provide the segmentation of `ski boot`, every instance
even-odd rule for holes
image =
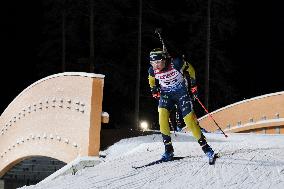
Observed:
[[[214,164],[215,160],[217,156],[216,155],[212,149],[208,144],[206,140],[204,135],[202,134],[201,133],[201,137],[198,141],[198,142],[202,148],[203,151],[209,159],[209,163],[210,165]]]
[[[165,147],[165,152],[162,156],[161,160],[164,161],[171,161],[173,159],[174,155],[173,151],[174,153],[174,151],[171,140],[171,137],[166,135],[162,134],[163,140]]]
[[[215,157],[216,159],[215,154],[211,147],[207,144],[206,145],[202,147],[202,149],[206,155],[209,159],[209,163],[210,165],[214,164],[215,159]]]
[[[164,162],[173,160],[174,155],[173,151],[170,152],[166,151],[162,156],[161,160],[164,161]]]

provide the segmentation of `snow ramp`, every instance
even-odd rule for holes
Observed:
[[[190,133],[178,133],[172,135],[174,148],[176,157],[184,157],[178,160],[159,164],[139,169],[134,169],[133,166],[141,166],[160,158],[164,149],[160,135],[156,134],[125,139],[121,140],[100,153],[105,155],[101,159],[101,163],[93,167],[83,169],[73,174],[62,176],[56,179],[46,183],[42,183],[32,186],[25,186],[20,189],[77,189],[106,188],[123,188],[127,189],[136,188],[177,188],[181,189],[196,188],[214,189],[224,188],[228,189],[243,188],[266,188],[280,189],[284,188],[284,135],[279,135],[245,134],[233,133],[227,138],[220,134],[206,133],[205,134],[209,143],[215,151],[220,153],[221,157],[217,159],[215,165],[209,165],[207,160],[198,144],[194,139]]]

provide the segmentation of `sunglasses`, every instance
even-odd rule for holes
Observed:
[[[159,59],[161,60],[150,61],[150,64],[153,65],[161,64],[163,61],[163,59]]]

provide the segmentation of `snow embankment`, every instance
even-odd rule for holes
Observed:
[[[209,165],[207,160],[198,144],[194,139],[191,134],[179,133],[176,135],[172,134],[173,143],[175,150],[175,156],[186,158],[170,162],[163,163],[135,170],[132,166],[140,166],[160,158],[164,148],[162,142],[161,136],[157,134],[126,139],[120,141],[101,153],[106,155],[102,162],[94,167],[81,170],[74,175],[66,175],[49,182],[26,187],[26,186],[21,189],[80,189],[103,188],[123,188],[127,189],[134,188],[182,188],[186,189],[191,188],[207,188],[212,189],[227,188],[267,188],[280,189],[284,188],[284,135],[230,134],[228,138],[218,134],[205,133],[208,142],[216,152],[220,152],[221,156],[217,161],[215,165]]]

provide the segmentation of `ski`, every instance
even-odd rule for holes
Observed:
[[[132,166],[132,168],[137,169],[148,167],[154,165],[160,164],[162,163],[174,161],[183,159],[184,158],[186,157],[173,157],[173,159],[169,160],[166,161],[162,159],[156,160],[147,164],[140,166]]]
[[[157,160],[154,161],[144,165],[138,166],[132,166],[132,168],[137,169],[143,168],[159,164],[167,162],[170,162],[183,159],[185,158],[189,158],[193,156],[186,156],[184,157],[173,157],[173,159],[166,161],[161,159]],[[216,159],[220,157],[220,153],[216,153],[212,158],[209,158],[209,165],[214,165],[216,160]]]

